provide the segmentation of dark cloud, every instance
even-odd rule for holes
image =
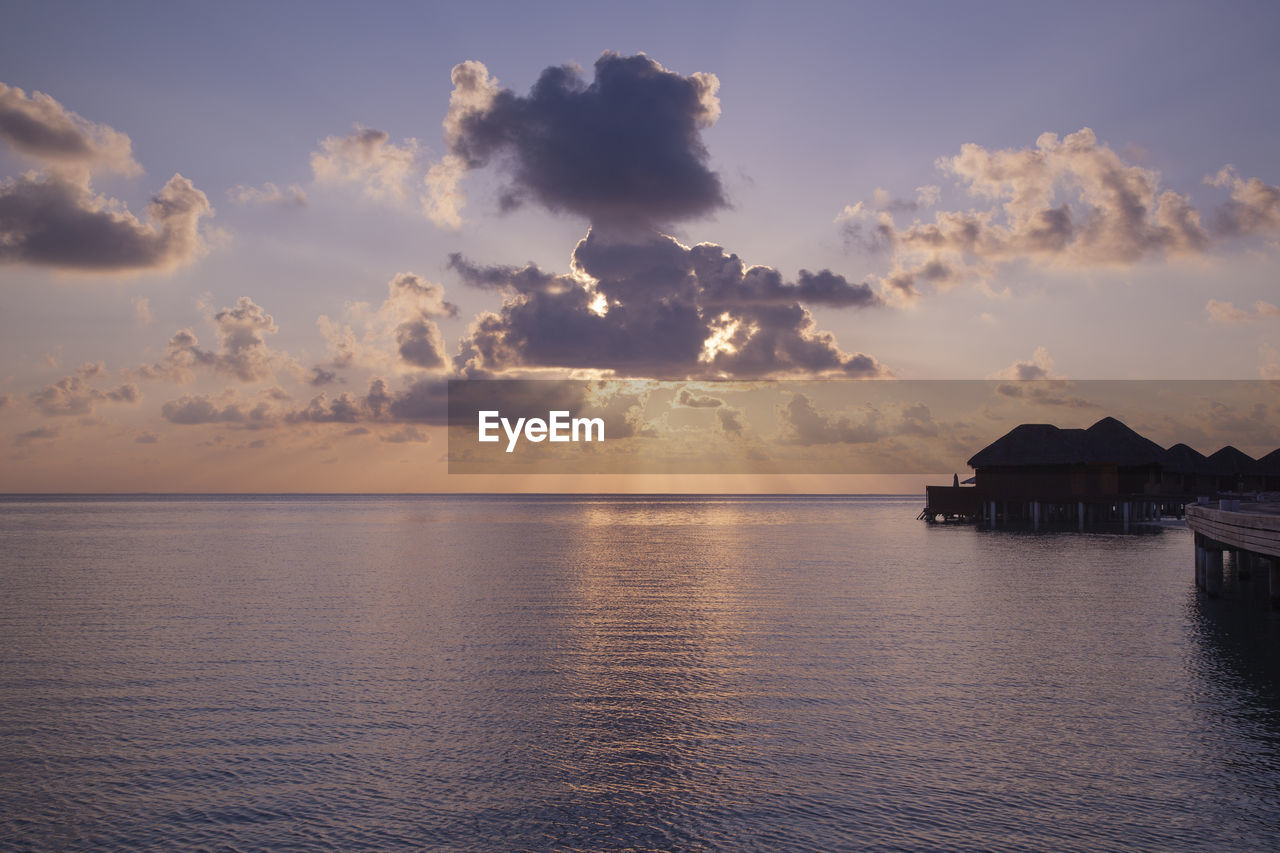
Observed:
[[[128,136],[107,126],[93,123],[67,109],[53,97],[37,91],[28,96],[22,89],[0,83],[0,139],[22,154],[37,160],[50,168],[83,172],[103,170],[132,175],[140,173],[141,168],[132,157],[131,141]]]
[[[336,372],[332,371],[320,366],[316,366],[311,369],[312,374],[307,380],[310,385],[318,387],[339,383],[343,381]]]
[[[872,288],[827,270],[802,272],[791,282],[769,267],[746,267],[738,257],[707,243],[690,249],[660,231],[664,225],[714,212],[727,204],[719,177],[710,167],[701,132],[719,117],[718,80],[708,73],[681,76],[643,55],[625,57],[606,52],[596,63],[591,83],[572,67],[547,68],[526,97],[498,87],[482,64],[468,61],[453,69],[454,92],[444,124],[450,151],[428,182],[450,205],[458,201],[456,179],[465,171],[494,163],[508,180],[503,191],[504,207],[532,201],[549,209],[583,215],[593,225],[573,253],[571,273],[555,275],[530,264],[520,267],[477,264],[455,253],[448,264],[468,285],[507,292],[501,311],[478,316],[453,363],[459,375],[477,377],[526,368],[599,369],[625,376],[687,377],[809,374],[876,375],[883,369],[871,356],[842,353],[831,334],[819,331],[807,306],[868,308],[882,303]]]
[[[677,405],[692,408],[709,408],[720,407],[724,405],[724,401],[718,398],[707,395],[701,395],[693,393],[687,388],[682,388],[677,397]]]
[[[413,366],[429,369],[439,368],[445,365],[444,345],[437,326],[425,320],[420,319],[402,322],[395,330],[395,338],[398,352],[402,361]]]
[[[721,406],[716,412],[722,431],[727,434],[736,436],[742,434],[744,429],[742,421],[742,413],[738,408],[727,406]]]
[[[746,267],[736,254],[728,254],[720,246],[705,243],[693,247],[690,251],[694,271],[702,287],[705,299],[711,306],[753,304],[785,305],[794,303],[861,308],[881,305],[881,301],[868,283],[851,283],[840,275],[827,270],[814,273],[801,269],[795,283],[786,283],[779,272],[767,266]]]
[[[198,229],[201,218],[213,212],[206,195],[177,173],[148,204],[146,224],[138,219],[119,203],[98,195],[86,184],[50,175],[42,176],[26,175],[0,183],[0,261],[47,266],[71,270],[102,272],[134,270],[168,270],[189,262],[201,254],[205,246]]]
[[[578,244],[572,259],[574,274],[554,276],[529,265],[525,267],[479,266],[455,256],[450,265],[469,283],[488,288],[506,288],[513,293],[499,313],[481,314],[455,364],[462,374],[473,375],[522,367],[598,368],[624,375],[675,378],[703,375],[753,376],[822,373],[863,376],[880,374],[883,368],[868,355],[842,353],[831,335],[820,331],[802,301],[839,307],[871,307],[882,303],[866,284],[854,284],[831,272],[802,272],[795,283],[786,282],[776,270],[761,266],[746,268],[739,258],[710,243],[688,248],[667,235],[654,235],[645,241],[603,239],[593,230]]]
[[[482,289],[510,289],[520,293],[529,293],[553,291],[562,291],[569,286],[558,276],[544,272],[531,262],[523,267],[493,265],[495,266],[478,266],[470,262],[459,253],[451,253],[449,257],[448,267],[457,272],[464,282],[470,286]]]
[[[708,156],[700,132],[718,119],[717,78],[698,72],[687,77],[666,69],[644,55],[624,57],[610,52],[596,60],[592,82],[587,83],[579,70],[568,65],[546,68],[526,97],[495,86],[481,63],[467,62],[454,69],[455,94],[445,123],[450,155],[467,170],[496,162],[509,179],[502,196],[504,208],[532,200],[552,210],[577,213],[596,223],[645,224],[668,223],[711,213],[727,204],[719,176],[707,166]]]
[[[371,388],[370,397],[373,397],[376,389],[380,412],[384,411],[396,420],[441,425],[448,423],[448,383],[444,380],[427,378],[415,381],[403,391],[394,395],[388,395],[384,384],[379,385],[377,389]]]

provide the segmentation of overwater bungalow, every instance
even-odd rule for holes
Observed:
[[[1181,514],[1185,504],[1201,496],[1266,488],[1268,480],[1262,471],[1280,467],[1280,450],[1266,456],[1267,466],[1229,445],[1208,458],[1183,443],[1165,449],[1113,417],[1106,417],[1086,429],[1065,429],[1049,424],[1024,424],[1015,428],[967,460],[975,472],[972,486],[929,486],[921,519],[975,521],[991,524],[1070,525],[1080,527],[1102,522],[1124,523]]]

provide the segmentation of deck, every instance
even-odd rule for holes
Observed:
[[[1280,504],[1276,503],[1242,504],[1239,510],[1229,510],[1200,505],[1187,505],[1186,514],[1188,526],[1195,532],[1233,550],[1241,550],[1272,557],[1280,557]]]

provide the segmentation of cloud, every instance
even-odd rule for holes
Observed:
[[[910,302],[919,296],[921,283],[943,288],[963,280],[987,281],[1002,265],[1021,262],[1062,269],[1124,267],[1150,260],[1204,254],[1218,236],[1280,232],[1280,187],[1269,186],[1256,178],[1240,179],[1229,166],[1206,181],[1230,189],[1230,200],[1211,217],[1203,217],[1186,194],[1162,188],[1158,172],[1127,162],[1086,127],[1061,138],[1055,133],[1043,133],[1031,148],[992,150],[969,142],[956,155],[939,159],[936,165],[978,202],[968,210],[938,210],[929,221],[917,218],[900,228],[897,219],[941,198],[937,187],[922,187],[917,202],[897,200],[880,191],[869,201],[846,206],[838,217],[850,247],[875,251],[892,248],[891,270],[881,279],[882,293],[889,301]]]
[[[288,423],[413,422],[435,424],[447,423],[448,384],[446,380],[427,378],[419,379],[398,393],[392,393],[383,379],[373,378],[364,396],[343,392],[331,398],[323,392],[313,397],[305,407],[287,412],[282,417]],[[361,434],[349,430],[347,434]]]
[[[206,195],[176,173],[147,206],[147,223],[140,220],[117,201],[94,194],[88,183],[71,181],[52,175],[26,175],[0,182],[0,261],[44,266],[85,272],[166,271],[189,263],[204,253],[205,244],[199,229],[201,219],[214,213]]]
[[[110,402],[132,404],[141,400],[141,393],[136,385],[129,383],[105,390],[95,388],[87,381],[102,374],[104,370],[100,362],[83,365],[77,373],[65,376],[41,390],[27,395],[30,402],[45,416],[64,416],[91,415],[97,403]]]
[[[43,170],[0,181],[0,262],[29,264],[84,272],[167,271],[190,262],[204,252],[199,220],[214,213],[206,195],[176,173],[148,203],[145,222],[130,212],[122,202],[99,195],[92,188],[91,179],[94,174],[113,173],[134,177],[143,171],[133,158],[130,137],[105,125],[93,123],[68,110],[51,96],[35,91],[29,98],[23,90],[0,83],[0,139],[21,155],[36,161]]]
[[[308,384],[316,387],[320,387],[332,384],[336,384],[343,381],[336,372],[319,366],[311,368],[311,376],[307,379]]]
[[[682,407],[697,408],[709,408],[720,407],[724,405],[724,401],[718,398],[707,395],[699,395],[692,392],[687,388],[681,388],[676,401],[677,405]]]
[[[17,434],[14,439],[13,444],[20,446],[24,446],[36,440],[51,440],[59,436],[60,432],[59,427],[41,427]]]
[[[592,226],[573,252],[568,274],[551,273],[530,264],[520,267],[475,263],[455,253],[449,265],[469,286],[504,292],[502,309],[477,316],[453,363],[465,377],[541,368],[599,370],[625,376],[657,376],[880,375],[885,369],[870,355],[841,352],[832,335],[819,330],[808,307],[864,308],[884,304],[869,283],[850,281],[828,270],[803,271],[791,282],[769,267],[746,267],[739,258],[712,244],[687,247],[661,231],[668,224],[713,213],[728,204],[718,174],[711,169],[701,133],[719,118],[718,79],[702,72],[683,77],[641,54],[627,58],[608,51],[596,61],[591,82],[574,66],[547,67],[526,97],[500,87],[480,62],[466,62],[453,69],[454,90],[444,124],[449,152],[437,175],[455,213],[461,197],[456,183],[464,172],[493,164],[503,180],[500,203],[505,210],[527,202],[588,218]]]
[[[799,374],[881,375],[885,368],[868,355],[842,353],[831,334],[819,331],[804,303],[861,308],[882,304],[867,284],[849,282],[831,271],[802,272],[794,283],[767,267],[746,268],[739,258],[710,243],[688,248],[669,236],[656,234],[638,243],[633,235],[620,240],[604,239],[594,229],[576,246],[569,275],[552,275],[532,266],[478,266],[455,254],[449,264],[467,284],[487,289],[505,289],[509,294],[500,312],[480,315],[454,364],[466,376],[528,367],[593,368],[633,376],[735,376],[744,377]]]
[[[448,391],[447,380],[424,378],[414,382],[401,392],[394,395],[388,393],[385,384],[375,388],[371,386],[366,402],[377,416],[387,415],[397,420],[441,425],[447,423]]]
[[[133,297],[131,300],[134,310],[134,318],[137,323],[141,325],[148,325],[152,323],[154,319],[150,309],[149,299],[145,297]]]
[[[133,177],[143,171],[133,157],[131,141],[128,136],[105,125],[93,123],[66,108],[51,96],[34,90],[29,97],[22,89],[0,83],[0,138],[16,151],[55,171],[74,174],[82,180],[91,172],[112,172]]]
[[[1213,222],[1215,230],[1220,234],[1228,236],[1280,232],[1280,187],[1268,185],[1257,178],[1242,179],[1237,175],[1233,166],[1228,165],[1212,176],[1205,178],[1207,184],[1230,188],[1230,200],[1218,210]]]
[[[219,340],[219,350],[212,351],[201,348],[197,337],[191,329],[180,329],[170,338],[164,358],[159,363],[141,368],[142,375],[148,379],[165,378],[181,383],[190,381],[194,368],[206,368],[248,382],[270,379],[274,376],[273,363],[288,361],[287,357],[267,346],[266,336],[277,333],[278,329],[272,317],[248,296],[238,297],[235,307],[222,309],[211,318]]]
[[[1043,346],[1037,347],[1030,361],[1016,361],[1009,366],[992,374],[988,378],[998,379],[1027,380],[1039,380],[1052,378],[1052,374],[1054,363],[1047,349]]]
[[[1209,299],[1205,307],[1206,312],[1211,322],[1222,324],[1235,324],[1280,318],[1280,307],[1265,301],[1257,301],[1253,312],[1238,308],[1231,302]]]
[[[876,442],[888,434],[884,428],[882,415],[875,409],[868,407],[863,411],[861,420],[855,420],[846,415],[832,415],[817,408],[807,396],[801,393],[794,393],[782,411],[785,443],[808,446],[841,443],[848,444],[863,444]]]
[[[424,212],[433,222],[444,227],[458,228],[462,225],[461,210],[465,203],[465,196],[459,185],[468,168],[468,161],[457,154],[449,153],[429,168],[424,178],[425,191],[421,198]],[[465,133],[462,125],[465,118],[488,109],[498,91],[497,80],[491,77],[483,64],[475,61],[466,61],[455,66],[451,73],[453,88],[450,99],[450,105],[443,123],[447,140],[459,139]]]
[[[744,430],[744,426],[742,422],[742,413],[739,409],[729,406],[723,406],[716,410],[717,417],[723,432],[727,434],[737,436],[742,434]]]
[[[308,422],[315,423],[354,423],[368,418],[370,414],[365,402],[346,391],[331,399],[323,392],[311,400],[305,408],[287,413],[285,419],[292,423]]]
[[[329,136],[320,141],[320,150],[312,153],[310,162],[316,181],[322,183],[359,186],[366,197],[376,201],[404,202],[409,198],[419,155],[419,143],[414,139],[407,139],[398,145],[389,141],[389,134],[384,131],[358,126],[347,136]]]
[[[395,275],[387,284],[388,295],[378,309],[370,312],[363,302],[348,307],[348,323],[337,322],[325,315],[319,316],[317,323],[329,346],[331,356],[328,362],[312,370],[328,373],[328,368],[340,369],[359,366],[380,370],[393,368],[403,370],[442,370],[448,366],[445,345],[436,319],[457,316],[457,306],[444,299],[444,287],[411,272],[403,272]]]
[[[284,189],[271,182],[265,182],[261,188],[238,185],[228,191],[229,198],[241,204],[270,205],[293,207],[307,206],[308,202],[308,197],[304,189],[296,184],[290,185]]]
[[[643,54],[626,57],[608,51],[595,62],[593,79],[589,84],[575,66],[558,66],[545,69],[526,97],[498,87],[483,64],[472,61],[454,67],[454,91],[444,123],[449,154],[436,171],[431,193],[444,216],[455,214],[461,203],[456,182],[463,172],[495,163],[506,178],[501,201],[504,210],[531,200],[551,210],[580,214],[598,225],[607,223],[648,228],[711,213],[727,204],[719,176],[707,166],[708,154],[700,135],[719,118],[718,79],[702,72],[684,76],[666,69]]]
[[[1100,405],[1084,398],[1071,395],[1069,391],[1073,385],[1069,380],[1031,380],[1012,382],[1002,382],[996,386],[995,392],[1003,397],[1025,400],[1036,405],[1075,409],[1100,409]]]
[[[1263,343],[1259,348],[1259,375],[1263,380],[1280,381],[1280,351],[1272,345]]]
[[[410,426],[406,426],[397,430],[380,436],[380,441],[390,443],[425,443],[430,441],[430,436],[418,428]]]
[[[241,400],[233,394],[225,392],[219,396],[187,394],[178,399],[164,403],[160,414],[171,423],[184,426],[223,423],[252,428],[271,426],[277,420],[277,414],[267,401],[250,402]]]

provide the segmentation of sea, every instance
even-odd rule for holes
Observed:
[[[11,496],[0,499],[0,850],[394,851],[1280,850],[1280,613],[1228,564],[1226,595],[1210,600],[1195,589],[1191,532],[1174,524],[1082,533],[997,530],[919,522],[920,497],[530,496]]]

